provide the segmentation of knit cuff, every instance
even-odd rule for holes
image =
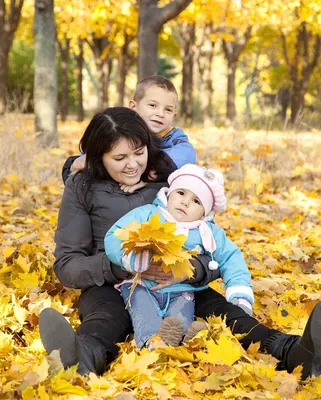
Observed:
[[[143,272],[149,269],[151,259],[153,254],[150,250],[144,250],[138,253],[134,252],[131,258],[131,265],[134,271],[137,272]]]
[[[228,302],[232,302],[233,299],[237,298],[241,298],[246,299],[252,306],[254,302],[254,297],[252,288],[248,286],[231,286],[233,287],[228,287],[226,290],[226,298]]]

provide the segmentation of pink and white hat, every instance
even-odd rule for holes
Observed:
[[[224,179],[222,173],[214,169],[209,169],[192,164],[187,164],[170,174],[168,181],[169,185],[168,195],[173,191],[179,189],[187,189],[194,193],[201,201],[205,211],[205,216],[209,214],[212,211],[224,211],[226,208],[227,200],[224,194]]]

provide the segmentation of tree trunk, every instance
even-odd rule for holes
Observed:
[[[289,87],[284,86],[279,89],[277,97],[278,97],[278,103],[280,104],[281,108],[280,115],[283,121],[287,120],[286,119],[287,114],[287,110],[290,104],[291,98],[291,92],[289,88]]]
[[[234,120],[236,116],[235,99],[236,93],[235,87],[236,67],[237,66],[236,62],[228,62],[227,84],[227,93],[226,112],[226,116],[228,120],[233,121],[235,121]]]
[[[290,59],[287,47],[286,38],[284,34],[281,35],[283,47],[283,53],[289,72],[292,83],[291,100],[291,122],[293,123],[297,122],[298,118],[304,107],[304,98],[308,88],[309,79],[319,60],[321,51],[321,39],[319,35],[315,35],[309,31],[306,22],[302,22],[299,26],[297,31],[294,56]]]
[[[79,38],[78,44],[79,50],[79,54],[76,55],[77,69],[77,73],[76,71],[77,77],[77,121],[81,123],[84,119],[83,97],[83,53],[84,55],[83,46],[83,40]]]
[[[8,70],[8,58],[9,52],[4,45],[4,43],[3,43],[1,44],[0,45],[0,115],[4,114],[6,109],[6,86]]]
[[[181,107],[180,113],[186,124],[190,125],[193,121],[193,80],[194,58],[195,36],[195,24],[190,24],[186,22],[180,24],[181,53],[182,65],[182,84]]]
[[[119,106],[123,106],[124,104],[125,91],[126,83],[126,78],[128,70],[128,50],[130,42],[129,36],[125,33],[124,34],[124,38],[125,40],[123,45],[119,50],[118,59],[117,82],[117,100],[116,105]]]
[[[53,6],[53,0],[35,0],[34,44],[35,50],[35,68],[34,91],[35,127],[37,134],[37,139],[40,147],[54,147],[58,145],[57,120],[57,77],[55,51],[55,45],[56,37]]]
[[[174,18],[190,4],[192,0],[174,0],[162,7],[158,7],[158,0],[140,0],[138,28],[138,43],[139,47],[138,52],[138,79],[139,81],[144,78],[157,73],[158,38],[158,35],[163,25],[170,20]]]
[[[102,88],[101,99],[103,108],[105,108],[109,106],[109,88],[110,78],[112,70],[112,58],[109,54],[109,56],[103,60],[102,71],[102,83],[103,81]]]
[[[213,103],[213,80],[212,76],[213,60],[215,44],[210,38],[210,34],[214,32],[213,25],[211,24],[206,24],[203,31],[201,33],[202,37],[202,41],[199,47],[199,53],[197,58],[200,80],[199,96],[200,108],[200,122],[205,124],[212,123],[214,118]]]
[[[248,27],[244,33],[240,38],[237,30],[233,30],[232,34],[236,37],[234,41],[222,41],[223,49],[224,54],[227,61],[228,72],[227,73],[227,101],[226,116],[229,121],[233,122],[236,116],[235,99],[236,94],[235,85],[236,70],[241,54],[245,48],[246,45],[251,36],[252,27],[248,25]]]
[[[158,44],[158,36],[160,29],[159,25],[154,24],[151,18],[147,12],[145,13],[143,9],[141,4],[139,14],[138,41],[139,46],[138,57],[138,81],[139,81],[149,76],[157,74],[157,66]],[[142,0],[141,2],[142,4],[146,0]]]
[[[70,51],[70,39],[64,39],[64,41],[57,40],[60,52],[61,60],[61,95],[60,110],[61,120],[66,121],[69,111],[69,92],[68,71],[68,67]]]
[[[0,3],[0,115],[4,114],[6,107],[6,88],[8,69],[8,61],[9,53],[13,40],[15,32],[18,26],[21,14],[21,10],[24,2],[24,0],[10,0],[10,7],[6,8],[6,2],[3,0]]]
[[[298,123],[302,113],[304,106],[304,98],[307,91],[307,83],[309,82],[298,82],[292,87],[291,96],[291,123],[293,124]]]
[[[92,50],[95,58],[95,63],[97,72],[98,86],[98,108],[101,109],[108,106],[109,98],[108,93],[110,76],[111,72],[112,62],[112,58],[110,54],[106,55],[107,51],[107,47],[109,43],[106,37],[102,38],[93,38],[92,42],[88,42],[88,43]]]

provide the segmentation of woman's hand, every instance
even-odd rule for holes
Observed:
[[[155,291],[171,285],[181,283],[187,278],[175,278],[172,276],[171,278],[167,280],[162,283],[157,284],[159,285],[154,286],[149,290],[154,291]]]
[[[149,268],[149,269],[141,274],[142,278],[154,281],[161,284],[172,278],[172,274],[170,273],[165,273],[162,268],[161,266],[161,262],[155,262],[151,261]]]
[[[159,284],[150,289],[152,290],[152,291],[161,289],[162,288],[171,285],[175,283],[179,283],[183,282],[186,278],[175,278],[170,271],[168,274],[163,271],[161,266],[161,262],[155,263],[156,262],[151,262],[149,269],[143,273],[141,275],[142,278],[154,281],[155,282]]]

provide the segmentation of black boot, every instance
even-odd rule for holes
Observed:
[[[105,369],[105,364],[106,356],[104,348],[99,341],[89,335],[81,335],[77,336],[76,333],[66,319],[60,313],[55,310],[50,308],[46,308],[40,313],[39,320],[39,326],[41,339],[46,351],[50,354],[54,350],[60,349],[60,358],[65,369],[79,363],[77,372],[82,375],[86,375],[92,372],[96,374],[102,374]]]
[[[42,310],[39,316],[39,327],[41,340],[48,354],[49,354],[54,350],[60,349],[60,356],[63,366],[67,368],[76,364],[79,362],[78,351],[78,347],[79,347],[74,330],[62,314],[51,308],[47,308]]]
[[[77,335],[77,339],[79,344],[79,363],[78,372],[82,375],[86,375],[92,372],[97,375],[101,375],[105,372],[106,368],[106,352],[104,348],[99,341],[92,336],[83,334],[81,335]]]
[[[277,368],[280,370],[287,370],[290,374],[298,365],[303,365],[303,368],[301,378],[304,379],[313,375],[317,376],[321,375],[321,302],[319,302],[312,311],[302,336],[290,335],[278,332],[261,342],[261,350],[264,350],[276,358],[280,360]]]

